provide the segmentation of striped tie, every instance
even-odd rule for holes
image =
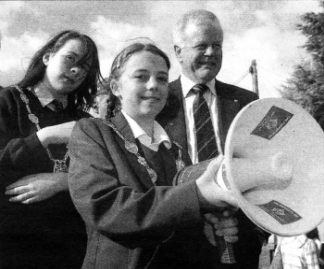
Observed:
[[[56,99],[55,99],[50,103],[53,105],[54,109],[55,112],[59,112],[63,111],[64,108],[62,102]]]
[[[197,144],[198,158],[199,162],[213,158],[217,156],[218,152],[214,130],[208,106],[203,94],[207,90],[209,90],[208,86],[201,84],[196,84],[192,89],[196,94],[196,96],[193,107],[195,124],[196,132]],[[234,255],[233,249],[233,245],[225,241],[223,237],[216,237],[217,244],[220,256],[220,260],[222,264],[234,265],[230,268],[235,268],[236,261]]]
[[[193,106],[194,117],[196,134],[197,144],[198,158],[199,162],[210,159],[216,157],[218,153],[215,135],[213,126],[208,106],[206,101],[202,94],[209,89],[206,85],[202,84],[197,84],[191,89],[196,93],[196,97]]]

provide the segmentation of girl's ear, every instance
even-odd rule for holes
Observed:
[[[44,54],[42,59],[45,66],[47,66],[50,58],[51,54],[52,53],[48,52]]]
[[[175,45],[174,44],[174,49],[176,57],[181,64],[183,62],[182,55],[182,50],[179,46]]]
[[[121,94],[120,93],[119,87],[117,82],[114,78],[110,83],[110,87],[112,92],[116,97],[120,97]]]

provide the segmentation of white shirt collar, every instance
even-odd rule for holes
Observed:
[[[197,83],[194,82],[182,74],[180,78],[181,79],[181,83],[183,95],[184,97],[188,97],[187,96],[190,91]],[[213,93],[216,97],[216,90],[215,83],[215,79],[213,79],[207,83],[206,84],[209,88],[212,94]]]
[[[147,134],[139,125],[135,120],[128,115],[125,111],[121,110],[131,129],[135,138],[135,139],[139,139],[140,142],[147,147],[155,151],[157,151],[159,147],[159,145],[163,142],[166,147],[166,148],[170,149],[171,147],[171,141],[169,137],[165,131],[160,124],[155,121],[154,122],[154,143],[152,143],[152,139]]]
[[[33,88],[32,91],[36,96],[39,100],[42,106],[44,107],[51,103],[51,102],[55,99],[53,95],[52,95],[50,91],[47,91],[41,90],[37,87],[35,88]],[[66,109],[68,102],[66,95],[65,97],[60,98],[56,98],[58,100],[62,103],[64,109],[65,107]]]

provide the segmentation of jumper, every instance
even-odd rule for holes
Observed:
[[[85,253],[86,243],[86,236],[84,224],[74,207],[68,191],[61,192],[44,201],[27,205],[15,202],[9,202],[10,197],[4,195],[5,188],[23,177],[32,174],[53,172],[53,163],[49,158],[45,148],[41,144],[36,134],[36,125],[29,120],[26,106],[21,99],[19,91],[12,86],[1,90],[0,95],[0,268],[38,268],[42,269],[49,268],[80,268]],[[90,116],[87,112],[76,111],[69,106],[61,112],[54,112],[47,107],[43,107],[37,97],[27,89],[23,90],[28,99],[31,110],[38,118],[40,127],[42,128],[67,122]],[[55,159],[63,159],[67,149],[65,144],[49,145],[50,150]]]

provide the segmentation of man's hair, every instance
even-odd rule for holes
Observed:
[[[185,38],[184,33],[186,29],[189,24],[194,24],[196,25],[208,23],[214,24],[216,27],[220,28],[220,31],[222,31],[222,28],[219,20],[215,14],[209,11],[202,9],[196,9],[188,12],[183,15],[177,22],[174,29],[173,34],[173,41],[174,45],[184,45],[185,41]]]

